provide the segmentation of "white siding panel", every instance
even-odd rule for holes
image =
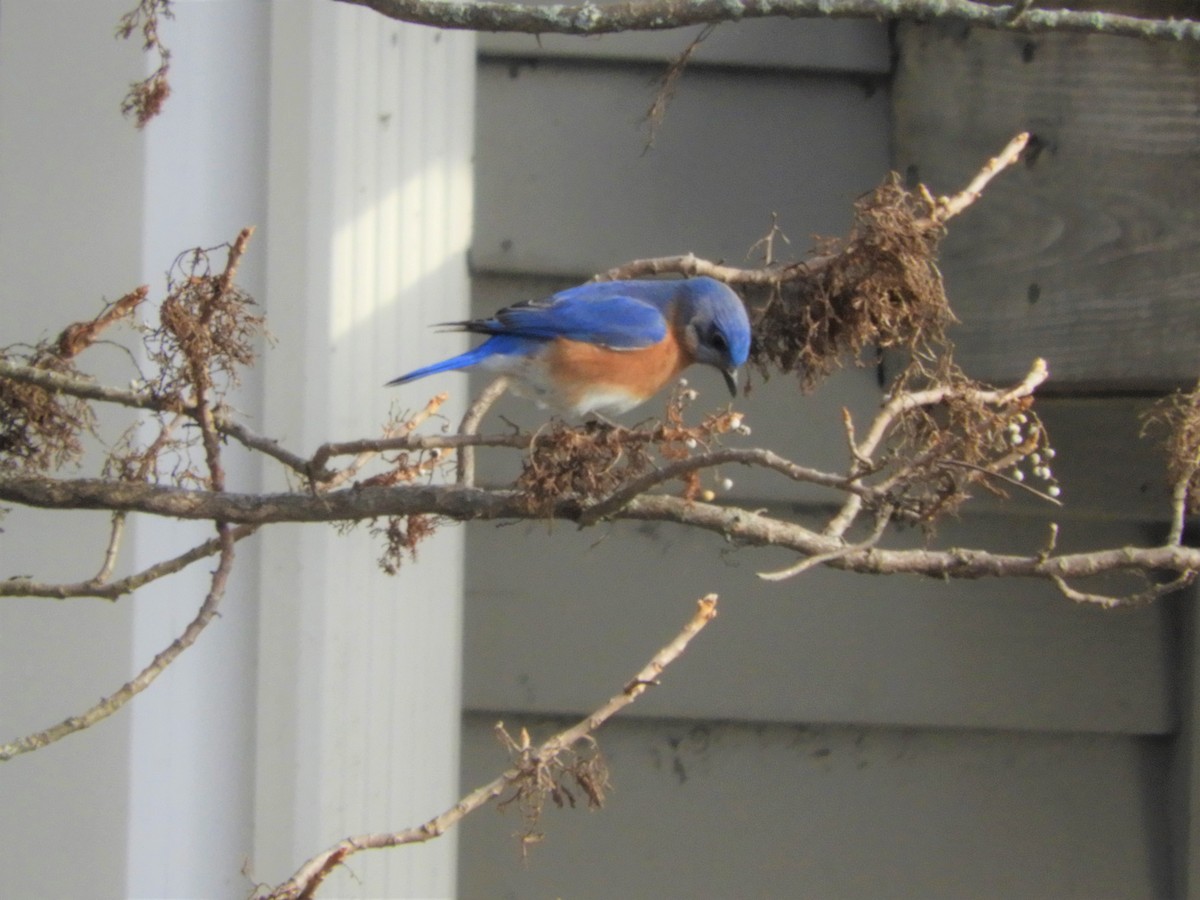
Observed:
[[[129,871],[128,896],[234,896],[246,886],[243,868],[253,837],[255,672],[258,575],[254,541],[240,543],[222,611],[198,642],[131,706],[132,726]],[[165,268],[178,253],[191,246],[213,246],[232,240],[242,227],[265,225],[267,57],[270,12],[265,0],[186,0],[173,5],[174,19],[163,23],[163,38],[173,50],[172,93],[162,115],[147,127],[146,199],[143,278],[159,295]],[[210,560],[140,590],[132,602],[137,612],[133,659],[141,667],[183,630],[207,592],[214,563]],[[146,517],[132,520],[133,564],[140,569],[181,552],[213,535],[210,523],[168,523]],[[238,283],[258,299],[264,295],[266,245],[260,230],[238,272]],[[258,485],[258,462],[231,447],[224,452],[224,464],[231,489],[252,489]],[[257,369],[251,369],[231,404],[250,418],[258,414],[261,396]]]
[[[655,67],[583,67],[552,62],[484,62],[479,68],[478,123],[479,154],[473,263],[477,270],[586,275],[634,258],[686,252],[738,262],[769,229],[773,211],[799,253],[807,248],[812,234],[840,234],[849,226],[853,199],[879,182],[888,171],[888,92],[871,81],[703,70],[684,75],[653,149],[645,153],[647,132],[638,122],[654,96]]]
[[[273,9],[271,227],[267,306],[279,343],[266,362],[266,430],[302,453],[325,441],[379,433],[399,396],[383,387],[423,339],[425,322],[463,317],[468,303],[466,252],[469,237],[474,36],[405,26],[363,9],[315,1],[277,4]],[[305,858],[348,834],[404,827],[444,810],[456,796],[460,679],[462,533],[447,528],[421,546],[420,561],[391,579],[378,570],[383,541],[364,527],[347,536],[330,529],[273,529],[262,536],[263,564],[254,875],[275,882],[290,874]],[[440,897],[454,895],[456,837],[398,852],[367,854],[333,874],[322,890],[334,897]],[[442,412],[454,419],[463,407],[451,403]],[[285,478],[272,468],[269,483],[281,486]]]
[[[122,0],[95,0],[82,4],[36,0],[4,0],[0,5],[0,270],[5,288],[0,299],[0,345],[51,338],[66,324],[95,316],[105,298],[114,299],[140,282],[144,152],[140,134],[118,114],[120,100],[129,82],[142,76],[142,57],[135,44],[113,41],[114,22],[131,6]],[[6,813],[0,823],[0,892],[9,897],[114,897],[126,895],[130,720],[126,712],[55,745],[0,765],[0,793]],[[0,742],[52,725],[88,707],[131,675],[132,606],[126,601],[114,605],[92,600],[5,599],[0,611]],[[60,514],[14,510],[0,524],[0,578],[28,574],[51,582],[88,578],[98,570],[108,535],[108,517],[103,514]],[[121,351],[99,348],[87,365],[102,378],[129,377],[128,361]]]
[[[838,900],[1001,898],[1147,898],[1173,895],[1165,876],[1168,851],[1164,835],[1145,811],[1163,798],[1161,743],[1111,736],[736,725],[623,719],[600,731],[599,742],[611,770],[613,791],[604,810],[548,808],[537,829],[546,836],[523,862],[515,836],[523,828],[517,807],[482,812],[464,823],[464,842],[474,849],[463,861],[460,879],[463,897],[570,898],[834,898]],[[491,731],[496,717],[471,716],[464,733],[464,783],[470,787],[488,780],[509,763]],[[537,740],[566,724],[505,717],[510,729],[529,725]],[[613,689],[596,684],[597,700]]]

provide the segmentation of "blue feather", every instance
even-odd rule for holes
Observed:
[[[514,389],[538,402],[574,414],[607,409],[623,412],[663,387],[666,382],[650,385],[645,395],[615,398],[595,369],[588,370],[587,378],[599,379],[601,389],[580,395],[577,376],[547,369],[545,352],[558,338],[628,352],[654,347],[667,339],[673,330],[689,356],[686,361],[713,366],[723,373],[732,393],[736,393],[736,369],[746,362],[751,342],[750,324],[742,301],[728,286],[704,276],[680,280],[644,280],[592,282],[567,289],[547,298],[517,303],[487,318],[445,323],[448,328],[486,335],[488,339],[476,348],[396,378],[389,385],[404,384],[429,375],[476,366],[512,376]],[[621,354],[614,354],[606,365],[621,367]]]
[[[522,338],[499,335],[491,338],[479,346],[453,357],[413,371],[387,382],[385,386],[392,386],[404,384],[437,373],[456,370],[475,365],[498,355],[503,356],[526,352],[531,342]]]
[[[495,335],[513,335],[544,340],[560,337],[617,349],[637,349],[653,345],[666,338],[667,326],[662,310],[677,291],[668,282],[609,282],[586,284],[563,291],[544,300],[522,302],[501,310],[492,318],[450,324],[467,331]]]

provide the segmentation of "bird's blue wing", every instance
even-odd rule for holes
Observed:
[[[470,330],[493,334],[504,334],[543,339],[563,338],[597,344],[616,349],[635,349],[650,346],[664,340],[669,326],[663,314],[657,306],[625,293],[617,293],[618,286],[612,283],[585,284],[562,292],[548,299],[517,304],[500,311],[491,319],[470,323]]]

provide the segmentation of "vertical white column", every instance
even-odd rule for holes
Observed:
[[[383,389],[385,380],[454,346],[448,339],[430,340],[427,323],[464,317],[469,302],[465,259],[469,236],[474,64],[474,37],[403,26],[361,9],[308,0],[273,5],[267,311],[277,342],[265,365],[266,429],[303,453],[325,441],[377,434],[392,404],[418,410],[433,391],[423,388]],[[419,559],[391,578],[378,571],[382,543],[363,526],[343,535],[328,527],[306,525],[263,534],[254,877],[277,882],[309,855],[350,833],[407,827],[440,812],[457,797],[462,570],[462,532],[449,526],[418,548]],[[454,893],[455,837],[450,834],[428,845],[355,856],[327,889],[331,896],[439,897]],[[447,413],[458,415],[463,397]]]
[[[242,542],[220,614],[192,648],[131,704],[130,801],[128,896],[243,896],[251,886],[242,872],[253,839],[255,671],[258,578],[253,540]],[[270,8],[266,0],[176,0],[173,19],[161,21],[162,36],[172,52],[171,94],[161,115],[145,127],[143,277],[155,299],[162,296],[165,274],[175,256],[190,247],[211,247],[233,240],[243,226],[260,228],[239,271],[237,280],[255,297],[262,298],[265,276],[267,62]],[[213,564],[209,560],[140,590],[134,599],[133,670],[141,668],[176,637],[195,614],[208,589]],[[134,518],[131,528],[133,565],[139,569],[176,554],[212,536],[212,525]],[[259,473],[233,445],[224,456],[230,490],[254,490]],[[231,401],[257,430],[259,371],[251,368]],[[214,266],[225,261],[219,252],[213,255]]]

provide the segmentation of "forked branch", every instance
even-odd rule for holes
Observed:
[[[367,834],[347,838],[306,861],[288,880],[268,891],[256,894],[257,900],[296,900],[313,897],[323,881],[350,856],[363,851],[424,842],[440,836],[471,813],[524,782],[540,783],[540,772],[574,745],[587,739],[608,720],[633,702],[651,686],[657,685],[664,670],[685,651],[692,640],[717,614],[717,595],[711,593],[698,601],[697,611],[677,635],[656,653],[622,690],[585,718],[536,747],[525,741],[519,746],[517,764],[486,784],[466,795],[450,808],[421,825],[399,831]]]

